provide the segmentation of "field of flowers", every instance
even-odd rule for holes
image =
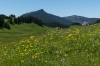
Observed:
[[[98,25],[94,24],[96,25],[84,26],[73,26],[67,29],[53,29],[50,31],[46,32],[46,34],[41,34],[40,36],[36,36],[34,35],[28,37],[30,38],[26,38],[19,41],[19,43],[13,42],[10,44],[4,44],[0,43],[0,65],[3,66],[100,66],[100,27],[99,23]]]

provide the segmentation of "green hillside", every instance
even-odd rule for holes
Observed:
[[[88,26],[71,26],[70,28],[62,29],[53,28],[43,27],[38,26],[34,24],[23,24],[19,25],[9,25],[11,26],[11,30],[3,29],[0,30],[0,65],[3,66],[100,66],[100,59],[99,61],[100,55],[100,24],[96,24]]]
[[[37,36],[38,35],[45,34],[45,32],[49,31],[50,28],[46,27],[41,27],[33,23],[28,24],[26,23],[20,25],[14,24],[16,25],[10,25],[11,29],[11,30],[6,29],[4,28],[5,29],[0,29],[0,42],[3,43],[7,43],[11,42],[9,43],[13,42],[17,42],[22,39],[26,38],[32,35],[36,35]]]

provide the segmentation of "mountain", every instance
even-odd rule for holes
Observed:
[[[63,25],[69,25],[73,23],[73,22],[69,20],[62,17],[61,17],[48,13],[42,9],[35,11],[23,14],[24,15],[20,15],[24,17],[31,16],[38,18],[38,19],[43,20],[41,21],[45,24],[50,24],[51,22],[51,24],[57,23]],[[58,24],[54,24],[56,25]]]
[[[84,23],[85,22],[90,23],[94,22],[100,18],[90,18],[82,16],[72,15],[73,16],[63,17],[64,18],[74,22]]]

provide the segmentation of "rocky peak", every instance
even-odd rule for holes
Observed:
[[[38,10],[35,12],[38,12],[47,13],[42,9]]]

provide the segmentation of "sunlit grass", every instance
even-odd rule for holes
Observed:
[[[17,43],[22,39],[28,38],[29,36],[33,35],[38,36],[47,32],[47,30],[48,32],[50,28],[46,27],[41,27],[35,24],[31,23],[32,24],[27,24],[15,25],[17,24],[13,25],[9,25],[11,26],[11,30],[5,29],[0,29],[0,42],[5,43],[5,44],[8,43],[17,42]]]
[[[99,66],[100,64],[100,59],[99,61],[100,55],[100,28],[99,30],[100,26],[98,23],[98,25],[82,26],[73,26],[67,29],[51,29],[39,35],[38,31],[37,33],[28,35],[26,38],[22,39],[19,40],[19,41],[6,44],[2,44],[4,43],[0,42],[0,65],[3,66]],[[41,31],[43,30],[42,28]],[[22,36],[21,34],[20,36]],[[24,34],[25,36],[25,33]]]

